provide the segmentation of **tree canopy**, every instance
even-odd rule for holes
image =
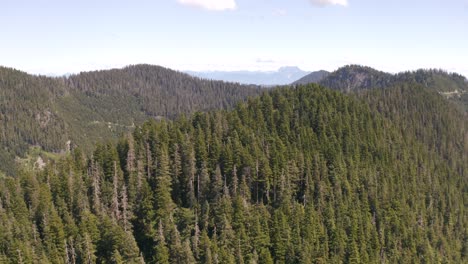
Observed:
[[[60,160],[47,165],[44,170],[21,171],[17,177],[0,178],[0,260],[6,263],[278,263],[461,263],[468,261],[466,194],[468,189],[466,173],[467,169],[467,119],[437,94],[417,85],[406,85],[355,95],[346,95],[315,85],[278,88],[239,104],[232,110],[221,110],[184,116],[173,120],[151,120],[123,135],[118,142],[102,141],[96,144],[92,155],[88,157],[78,147]]]

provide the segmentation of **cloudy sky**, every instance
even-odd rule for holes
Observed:
[[[81,0],[77,1],[59,0],[0,0],[0,65],[12,67],[33,73],[60,74],[122,66],[130,64],[145,63],[161,65],[180,70],[273,70],[283,66],[298,66],[305,70],[332,70],[347,64],[362,64],[392,72],[422,68],[440,68],[461,73],[468,77],[468,0],[98,0]]]

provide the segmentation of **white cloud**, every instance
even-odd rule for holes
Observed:
[[[321,6],[321,7],[329,5],[336,5],[347,6],[348,4],[348,0],[309,0],[313,5],[317,6]]]
[[[184,5],[192,6],[215,11],[232,10],[236,8],[236,1],[234,0],[176,0],[180,3]]]

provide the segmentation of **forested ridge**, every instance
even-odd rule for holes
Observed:
[[[17,177],[0,178],[0,262],[11,263],[317,263],[464,263],[468,261],[468,231],[466,206],[467,184],[467,118],[437,93],[412,83],[348,96],[313,84],[304,86],[278,88],[239,104],[231,111],[221,110],[182,116],[174,120],[151,120],[125,134],[117,143],[102,141],[96,145],[92,156],[88,157],[78,147],[62,159],[47,166],[41,171],[22,170]]]
[[[329,72],[324,70],[320,70],[320,71],[313,72],[299,79],[292,83],[292,85],[305,85],[311,83],[318,83],[325,78],[331,73]]]
[[[456,105],[463,111],[468,112],[468,80],[462,75],[455,73],[450,73],[446,71],[438,69],[421,69],[414,71],[408,71],[392,74],[374,69],[373,68],[359,65],[347,65],[319,78],[312,74],[308,75],[293,83],[292,85],[312,83],[317,83],[326,87],[344,92],[357,92],[365,90],[384,89],[392,86],[406,84],[419,85],[424,87],[429,90],[437,92]]]
[[[0,154],[0,171],[15,174],[14,158],[25,156],[31,146],[37,146],[47,152],[63,152],[67,150],[67,142],[70,141],[71,146],[79,146],[88,153],[92,151],[94,144],[98,141],[110,138],[117,138],[121,133],[132,130],[136,125],[140,125],[149,118],[161,119],[171,119],[181,114],[188,114],[198,111],[231,108],[238,102],[260,93],[261,89],[257,87],[214,81],[204,80],[158,66],[146,65],[136,65],[118,69],[89,72],[58,78],[31,75],[11,68],[0,67],[0,145],[3,150]]]

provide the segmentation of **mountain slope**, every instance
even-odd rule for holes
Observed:
[[[12,172],[12,160],[17,156],[23,156],[30,146],[41,146],[45,151],[58,152],[66,150],[68,141],[87,150],[98,140],[114,138],[122,132],[130,130],[149,118],[173,118],[178,115],[213,109],[223,109],[233,107],[237,102],[260,93],[262,89],[252,86],[245,86],[217,81],[202,80],[182,73],[156,66],[146,65],[136,65],[120,69],[82,73],[64,78],[53,78],[30,75],[10,68],[0,68],[0,132],[0,145],[4,150],[0,155],[2,169]]]
[[[234,110],[201,113],[171,121],[150,121],[115,143],[98,143],[92,157],[86,160],[79,151],[35,174],[23,172],[18,179],[0,179],[0,259],[7,263],[30,262],[34,260],[62,262],[74,258],[78,263],[90,259],[99,263],[117,262],[140,263],[144,260],[151,263],[234,263],[238,260],[253,263],[466,263],[468,255],[467,211],[463,200],[467,189],[466,162],[460,148],[461,136],[466,129],[462,115],[453,115],[450,120],[441,119],[458,111],[434,92],[416,85],[401,86],[368,93],[359,98],[314,85],[273,90],[239,105]]]
[[[166,118],[173,118],[179,114],[214,109],[223,109],[234,106],[238,101],[259,93],[259,89],[254,86],[243,86],[237,84],[206,80],[195,78],[183,73],[152,65],[136,65],[120,69],[104,71],[89,72],[71,76],[67,80],[68,86],[73,90],[77,90],[87,95],[102,98],[111,97],[118,106],[120,100],[124,100],[128,97],[135,99],[137,104],[146,115],[154,117],[160,116]]]
[[[415,138],[431,152],[436,154],[450,166],[454,171],[460,175],[466,175],[468,172],[468,143],[468,119],[465,113],[461,112],[457,107],[449,103],[435,91],[427,89],[425,86],[408,83],[404,83],[385,89],[378,89],[365,92],[358,94],[362,99],[368,103],[373,110],[380,113],[387,118],[397,127],[402,130],[401,134],[406,134],[411,135]],[[468,181],[468,178],[463,178],[463,181]]]
[[[447,93],[457,91],[462,93],[468,90],[468,83],[465,77],[455,73],[448,73],[442,70],[433,69],[402,72],[397,74],[392,74],[379,71],[369,67],[354,65],[349,65],[341,68],[330,74],[325,78],[320,81],[320,84],[333,89],[346,92],[363,90],[377,88],[384,88],[399,83],[416,83],[441,93]]]
[[[297,67],[282,67],[275,71],[218,71],[196,72],[192,71],[186,72],[191,75],[203,78],[205,79],[220,80],[231,82],[247,84],[253,84],[265,86],[284,85],[290,84],[291,82],[300,78],[310,73],[310,72],[303,71]]]
[[[350,92],[360,90],[370,89],[375,88],[383,88],[393,84],[393,80],[392,75],[384,72],[378,71],[369,67],[360,66],[356,65],[350,65],[341,68],[331,73],[320,81],[319,83],[324,86],[327,87],[345,92]]]
[[[450,101],[454,103],[467,113],[468,113],[468,79],[461,75],[454,73],[450,73],[440,70],[418,70],[414,72],[406,72],[400,73],[395,76],[396,82],[404,83],[405,82],[416,83],[431,90],[435,91]]]
[[[329,72],[322,70],[320,71],[313,72],[293,82],[292,85],[303,85],[311,83],[317,83],[330,74]]]
[[[428,70],[422,70],[404,72],[396,74],[391,74],[376,70],[372,68],[358,65],[347,65],[329,74],[325,77],[319,80],[311,80],[310,83],[318,83],[326,87],[344,92],[357,92],[372,89],[380,89],[404,83],[409,83],[418,84],[430,90],[435,91],[452,102],[459,106],[462,111],[468,112],[468,80],[464,77],[455,73],[448,73],[444,71],[432,69]],[[299,84],[304,84],[308,83],[306,75],[302,80]]]
[[[16,156],[23,156],[30,146],[39,144],[46,149],[63,149],[67,140],[66,131],[66,123],[58,114],[55,107],[55,100],[60,97],[66,96],[67,90],[65,86],[53,79],[45,77],[32,76],[22,72],[7,68],[0,67],[0,145],[2,149],[0,152],[0,162],[1,170],[8,172],[10,175],[14,170],[14,163],[12,162]]]

